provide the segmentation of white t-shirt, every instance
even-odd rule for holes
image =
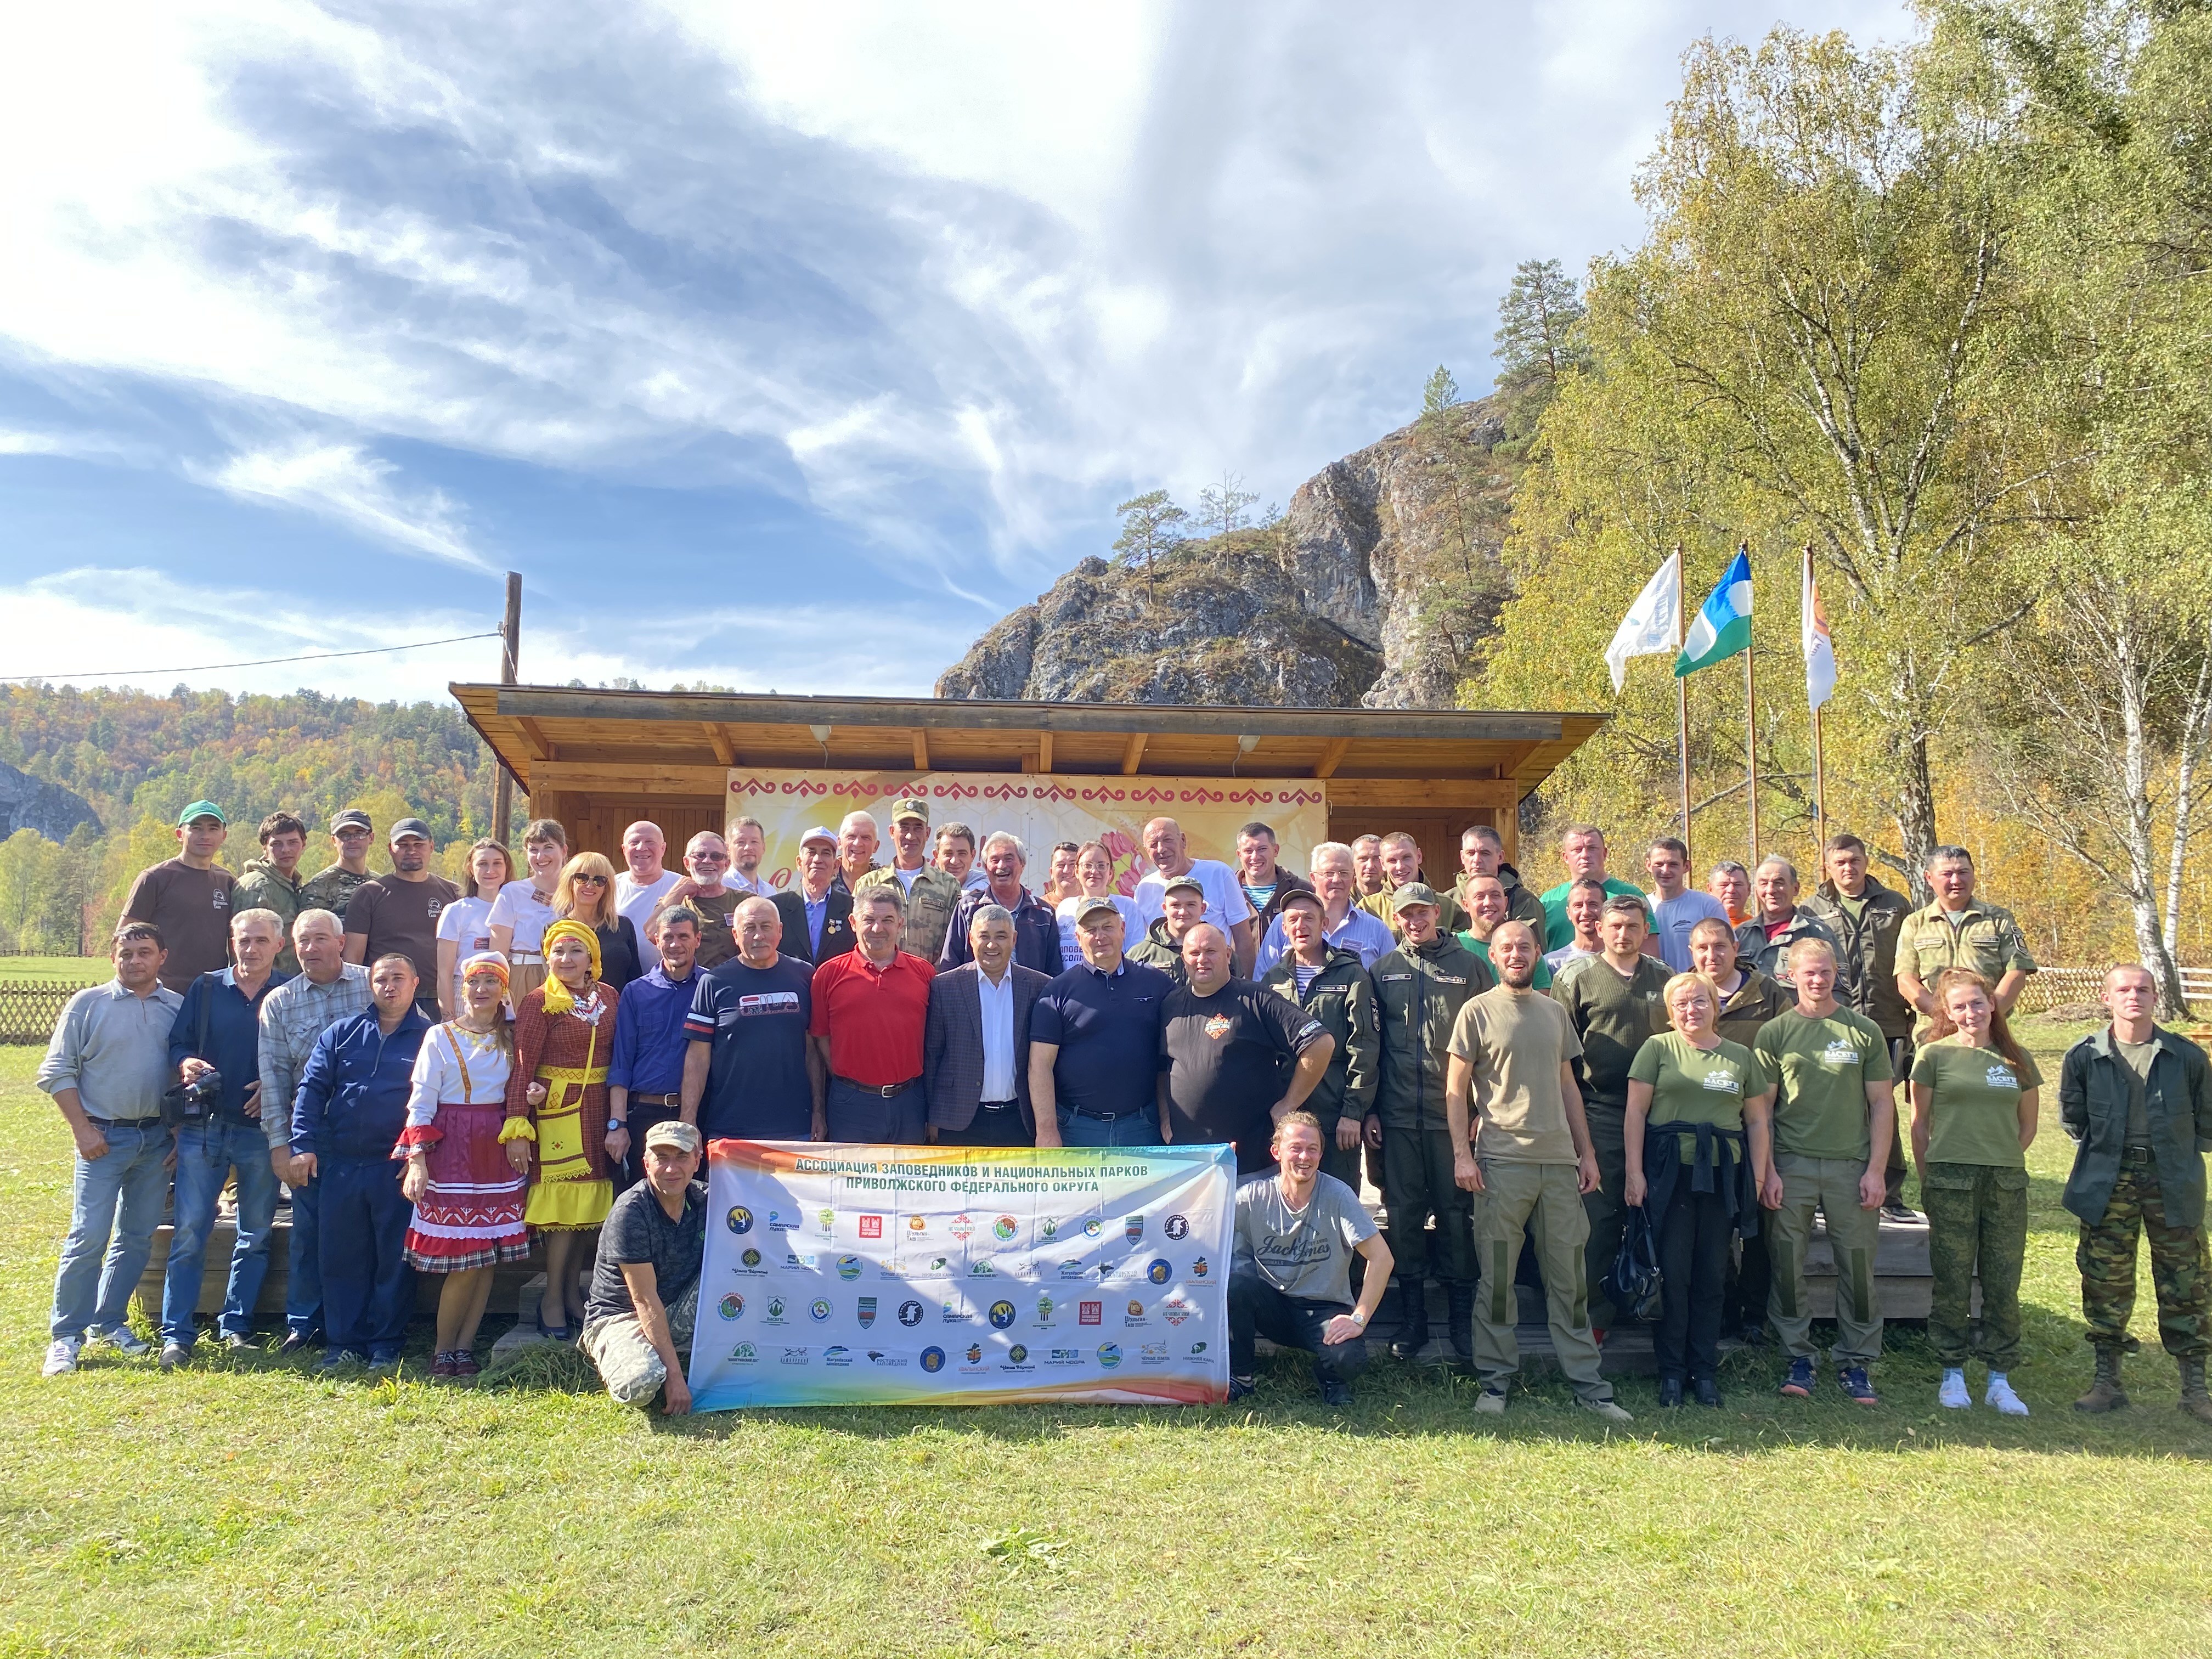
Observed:
[[[1072,968],[1084,962],[1075,927],[1075,919],[1079,899],[1072,897],[1061,901],[1055,908],[1055,915],[1060,935],[1063,968]],[[1143,937],[1144,930],[1134,901],[1121,895],[1112,895],[1112,902],[1123,918],[1125,929],[1124,947],[1134,945]]]
[[[649,884],[641,884],[626,868],[616,877],[616,896],[617,914],[630,920],[635,927],[641,958],[641,972],[648,972],[660,962],[657,950],[647,935],[645,925],[658,900],[682,878],[679,872],[665,869],[659,878]]]
[[[509,957],[520,954],[542,957],[544,932],[555,918],[550,896],[539,895],[531,882],[526,878],[504,884],[493,902],[489,919],[490,927],[506,926],[512,929]]]
[[[457,1009],[464,1006],[460,965],[472,955],[490,951],[490,916],[493,906],[491,900],[473,896],[453,900],[441,911],[435,938],[456,944],[453,1006]]]
[[[1206,892],[1206,908],[1200,920],[1225,930],[1255,916],[1234,871],[1220,860],[1194,860],[1188,874],[1196,877]],[[1144,928],[1163,915],[1166,876],[1156,869],[1139,880],[1133,899]]]

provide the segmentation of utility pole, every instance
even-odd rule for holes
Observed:
[[[510,686],[518,683],[519,635],[522,581],[520,573],[507,572],[505,609],[501,631],[501,684]],[[505,766],[495,762],[497,767],[491,838],[506,846],[509,840],[513,804],[513,778]]]

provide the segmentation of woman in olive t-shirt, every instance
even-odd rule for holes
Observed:
[[[1716,1375],[1725,1281],[1732,1241],[1771,1171],[1771,1111],[1775,1085],[1763,1059],[1744,1046],[1720,1037],[1717,1027],[1721,997],[1711,980],[1691,972],[1671,978],[1662,994],[1674,1030],[1649,1038],[1630,1065],[1626,1109],[1626,1204],[1643,1206],[1648,1195],[1646,1169],[1667,1150],[1648,1126],[1710,1124],[1729,1137],[1727,1146],[1716,1147],[1712,1191],[1693,1191],[1695,1133],[1675,1131],[1680,1166],[1665,1194],[1663,1212],[1653,1216],[1662,1266],[1662,1316],[1655,1335],[1662,1406],[1680,1406],[1686,1377],[1701,1405],[1720,1405]],[[1721,1175],[1723,1151],[1730,1171]]]
[[[1986,981],[1972,970],[1949,968],[1938,975],[1932,991],[1938,1007],[1928,1040],[1918,1049],[1911,1069],[1912,1150],[1920,1175],[1934,1283],[1929,1334],[1944,1370],[1938,1402],[1955,1410],[1971,1404],[1962,1367],[1974,1347],[1990,1369],[1985,1402],[2008,1415],[2028,1414],[2007,1378],[2020,1344],[2019,1289],[2027,1240],[2028,1180],[2024,1155],[2037,1130],[2039,1072],[2010,1033]],[[1982,1296],[1978,1342],[1972,1339],[1972,1297],[1978,1273]]]

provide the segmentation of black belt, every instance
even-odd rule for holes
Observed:
[[[2154,1164],[2156,1161],[2155,1149],[2150,1146],[2124,1146],[2121,1152],[2121,1160],[2124,1163],[2147,1164]]]
[[[1018,1098],[994,1101],[979,1101],[977,1109],[986,1111],[1000,1111],[1015,1109],[1019,1104]]]
[[[627,1103],[630,1106],[644,1105],[664,1107],[682,1105],[680,1093],[645,1094],[632,1092],[627,1095]]]
[[[896,1085],[881,1086],[861,1084],[853,1079],[833,1074],[833,1080],[865,1093],[884,1099],[893,1098],[919,1081],[919,1078],[911,1078]]]
[[[1068,1108],[1071,1115],[1099,1121],[1110,1122],[1131,1116],[1146,1116],[1147,1113],[1145,1109],[1117,1113],[1098,1113],[1075,1108]]]

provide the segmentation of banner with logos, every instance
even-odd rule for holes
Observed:
[[[1234,1213],[1234,1148],[1211,1145],[1091,1149],[988,1149],[717,1140],[709,1146],[709,1224],[689,1376],[696,1410],[834,1404],[1219,1403],[1228,1397],[1226,1291]]]
[[[933,829],[952,820],[968,824],[981,838],[1000,830],[1017,835],[1030,851],[1028,885],[1035,891],[1047,881],[1048,849],[1058,841],[1101,842],[1114,860],[1114,890],[1128,895],[1152,867],[1140,842],[1142,826],[1154,817],[1174,817],[1184,830],[1191,855],[1235,865],[1237,830],[1256,818],[1276,831],[1283,867],[1304,871],[1313,846],[1328,838],[1326,784],[1321,781],[951,773],[807,771],[734,768],[728,772],[727,818],[751,816],[763,825],[766,846],[759,876],[779,890],[795,880],[799,839],[817,824],[835,830],[848,812],[866,810],[876,818],[883,842],[878,861],[890,861],[890,806],[908,793],[927,802]]]

